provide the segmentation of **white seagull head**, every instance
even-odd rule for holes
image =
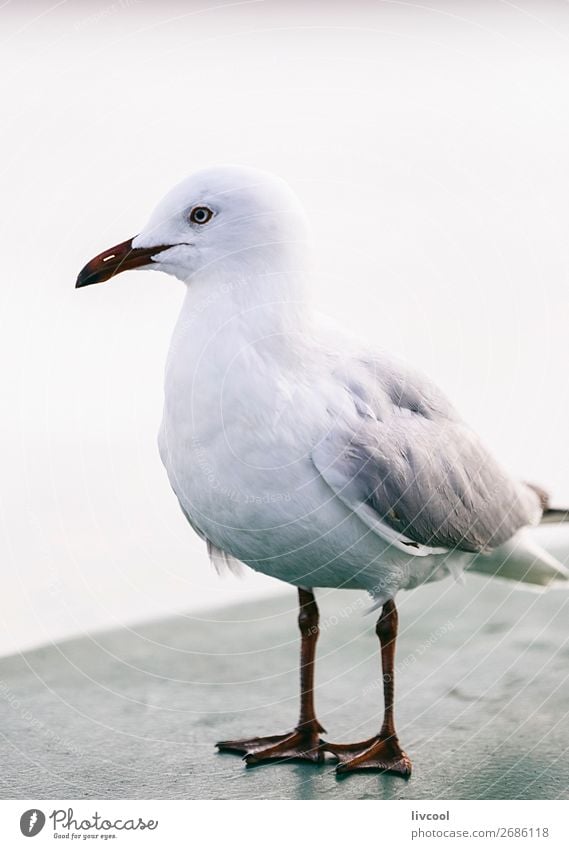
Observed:
[[[174,187],[158,204],[144,228],[137,236],[111,248],[92,259],[80,272],[76,284],[77,288],[107,280],[124,270],[136,268],[151,268],[169,273],[189,284],[198,275],[226,276],[230,273],[253,267],[262,272],[289,271],[302,264],[307,242],[307,222],[301,205],[289,186],[280,178],[257,169],[233,166],[212,167],[195,173]]]

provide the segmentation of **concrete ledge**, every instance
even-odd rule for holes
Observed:
[[[332,763],[318,767],[291,763],[245,769],[238,756],[216,754],[214,744],[218,738],[288,731],[296,721],[298,678],[295,591],[288,597],[223,610],[208,617],[185,616],[65,642],[0,660],[1,755],[0,797],[5,798],[275,798],[328,799],[429,798],[492,799],[569,797],[569,593],[555,590],[544,594],[525,592],[510,583],[469,576],[463,586],[448,581],[399,596],[401,632],[398,650],[397,713],[400,739],[414,762],[414,774],[408,783],[396,777],[368,774],[336,779]],[[352,741],[370,736],[377,729],[383,705],[373,617],[361,615],[370,602],[356,593],[320,591],[322,625],[317,674],[319,716],[331,740]]]

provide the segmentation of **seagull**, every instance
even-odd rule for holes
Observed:
[[[248,766],[290,758],[321,764],[327,753],[336,758],[338,774],[371,769],[410,777],[411,761],[399,743],[394,720],[394,660],[398,627],[397,592],[472,570],[543,587],[569,580],[569,570],[533,540],[529,528],[540,523],[568,521],[569,512],[551,507],[548,496],[540,487],[514,479],[493,457],[439,389],[422,374],[378,348],[371,348],[321,317],[309,305],[306,293],[311,270],[308,223],[300,202],[284,180],[256,169],[225,165],[200,171],[181,182],[163,198],[140,233],[93,258],[78,274],[77,288],[109,280],[127,269],[153,269],[172,275],[185,283],[186,292],[167,358],[163,417],[158,438],[160,456],[185,517],[204,542],[217,569],[246,566],[295,586],[298,590],[300,642],[300,713],[297,725],[290,733],[221,741],[217,749],[241,754]],[[344,588],[368,591],[379,614],[376,626],[383,676],[384,718],[377,735],[357,743],[327,743],[314,707],[314,674],[319,615],[314,588]]]

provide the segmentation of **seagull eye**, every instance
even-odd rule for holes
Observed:
[[[213,214],[212,210],[206,207],[202,206],[197,206],[192,209],[189,216],[190,223],[205,224],[212,218]]]

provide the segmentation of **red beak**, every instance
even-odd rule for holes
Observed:
[[[76,283],[76,289],[89,285],[106,281],[117,274],[123,271],[146,266],[152,263],[152,256],[172,246],[164,245],[155,246],[148,248],[132,248],[132,238],[107,250],[90,260],[79,273]]]

